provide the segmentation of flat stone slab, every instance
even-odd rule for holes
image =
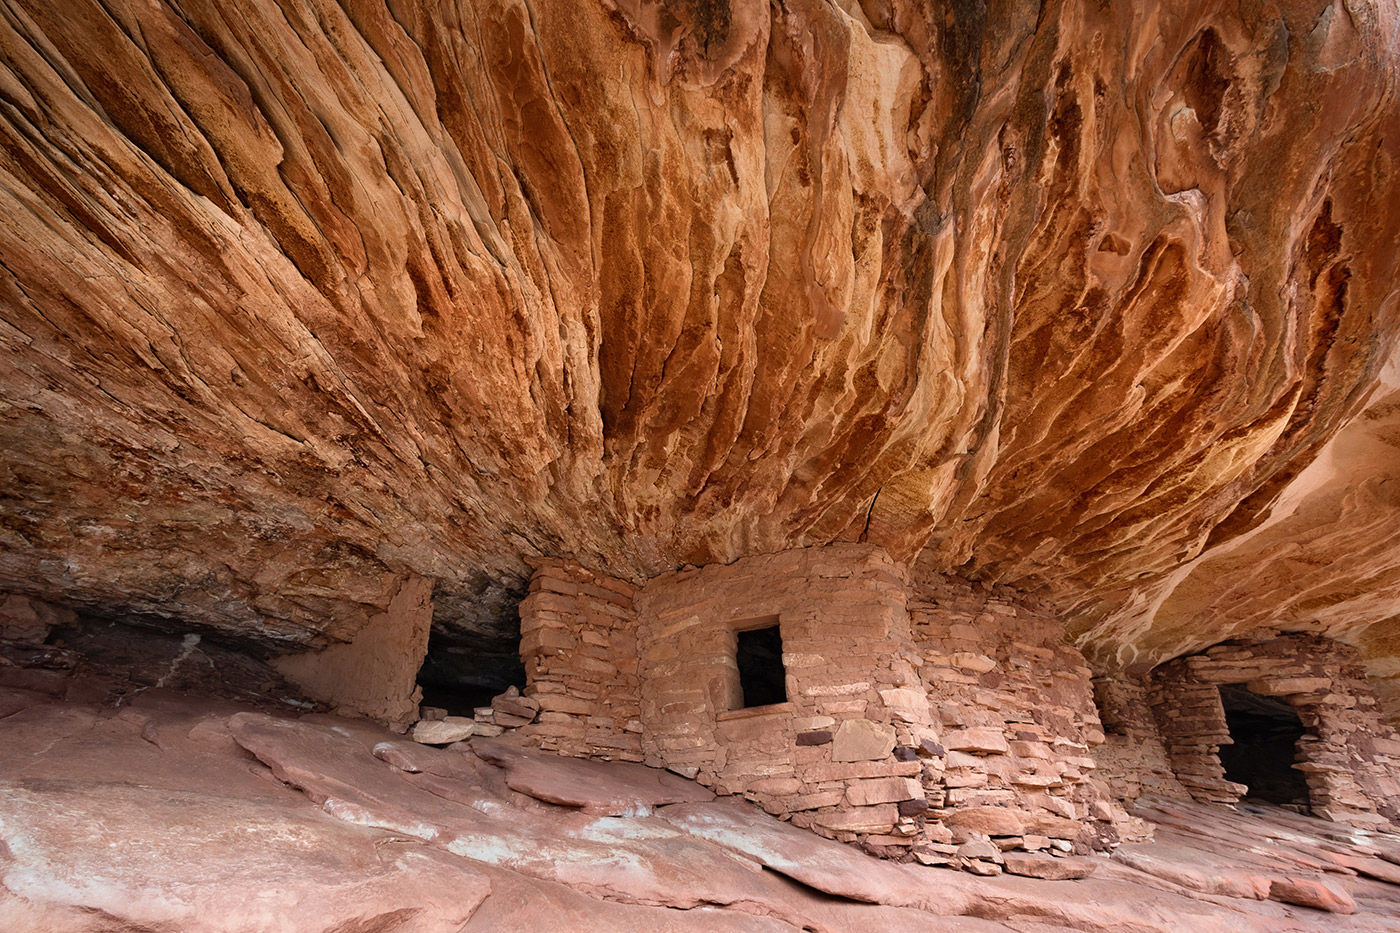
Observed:
[[[1400,931],[1400,892],[1382,881],[1353,874],[1346,861],[1375,861],[1398,837],[1340,832],[1328,824],[1293,815],[1264,818],[1186,803],[1160,812],[1159,835],[1173,842],[1128,851],[1154,854],[1163,873],[1151,878],[1116,861],[1003,854],[1011,873],[1024,858],[1027,874],[990,877],[879,860],[779,820],[736,798],[657,805],[653,817],[616,816],[546,802],[508,786],[509,771],[460,746],[447,750],[420,744],[365,722],[320,715],[292,719],[241,712],[237,706],[146,694],[122,708],[60,703],[38,695],[16,695],[17,710],[0,723],[0,932],[114,933],[119,930],[176,930],[194,933],[326,933],[330,931],[560,933],[574,930],[719,931],[881,931],[885,933],[1058,933],[1062,931],[1379,933]],[[606,779],[631,789],[645,775],[645,800],[662,799],[687,781],[642,767],[561,758],[501,741],[491,757],[539,768],[583,764],[572,783]],[[1068,883],[1040,880],[1087,862],[1098,867],[1093,876]],[[956,852],[951,846],[929,846],[926,856]]]
[[[331,933],[348,930],[423,931],[427,933],[456,933],[490,892],[490,882],[467,863],[424,845],[382,845],[393,838],[382,831],[326,819],[295,797],[255,800],[91,780],[28,780],[0,783],[0,861],[0,930],[13,931],[179,930],[183,933],[222,933],[258,930],[267,933]]]
[[[1003,855],[1003,868],[1008,873],[1047,880],[1075,880],[1085,878],[1094,873],[1098,866],[1094,859],[1071,857],[1055,857],[1015,852],[1008,852]]]
[[[713,803],[671,806],[658,810],[658,816],[690,833],[745,854],[770,869],[823,892],[860,901],[914,907],[944,914],[961,913],[965,902],[959,887],[967,882],[952,873],[930,876],[929,869],[874,860],[849,846],[816,836],[805,830],[774,820],[750,804],[722,799]],[[938,892],[930,890],[936,877]]]
[[[468,739],[477,734],[477,724],[473,720],[462,717],[449,716],[439,720],[421,720],[413,726],[410,735],[413,740],[419,743],[429,745],[447,745]]]
[[[613,816],[643,816],[661,805],[712,801],[715,794],[701,785],[666,771],[628,762],[605,762],[564,757],[519,746],[506,741],[478,738],[469,743],[471,751],[485,761],[506,771],[506,784],[513,790],[545,802]]]
[[[1269,895],[1271,899],[1283,902],[1317,909],[1333,913],[1349,915],[1355,913],[1357,908],[1355,901],[1350,895],[1333,885],[1319,879],[1295,878],[1276,878],[1271,880]]]
[[[1156,844],[1134,844],[1120,847],[1113,855],[1114,861],[1191,891],[1208,895],[1257,900],[1265,900],[1269,895],[1270,879],[1262,872],[1238,869],[1221,869],[1210,862],[1167,846]]]

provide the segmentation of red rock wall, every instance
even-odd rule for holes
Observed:
[[[1259,695],[1284,698],[1292,705],[1310,734],[1298,742],[1298,765],[1307,778],[1313,812],[1328,819],[1359,825],[1385,825],[1400,816],[1400,737],[1385,719],[1375,692],[1366,681],[1358,650],[1319,636],[1300,634],[1278,637],[1270,631],[1259,638],[1226,642],[1196,656],[1175,660],[1153,672],[1151,701],[1176,774],[1193,797],[1203,801],[1234,802],[1246,790],[1243,786],[1226,780],[1217,755],[1218,747],[1230,740],[1217,684],[1242,684]]]
[[[1079,651],[1065,643],[1062,625],[1049,609],[1006,588],[990,589],[949,576],[925,573],[913,583],[909,604],[911,630],[923,660],[922,673],[946,751],[943,773],[928,782],[943,786],[932,813],[957,826],[961,809],[990,807],[1009,808],[1024,825],[1056,828],[1048,835],[1073,838],[1078,830],[1062,822],[1112,818],[1101,792],[1088,780],[1096,764],[1089,751],[1104,739],[1090,684],[1092,674]]]
[[[628,583],[589,572],[575,562],[550,561],[536,568],[528,594],[521,604],[521,654],[528,682],[523,694],[539,702],[539,718],[519,731],[536,739],[540,747],[571,756],[641,761],[636,626],[632,603],[634,588]]]
[[[516,589],[533,554],[575,553],[636,582],[686,563],[721,563],[808,543],[860,539],[1054,597],[1104,664],[1170,657],[1214,637],[1210,608],[1312,612],[1324,592],[1332,631],[1388,630],[1400,579],[1395,498],[1371,474],[1394,429],[1380,407],[1365,457],[1344,456],[1314,508],[1225,553],[1278,507],[1280,490],[1359,409],[1400,340],[1400,79],[1394,3],[1323,15],[1317,0],[1194,4],[666,3],[575,0],[314,3],[21,0],[0,21],[0,172],[0,587],[89,610],[182,619],[237,638],[310,646],[349,635],[387,607],[404,573],[435,579],[436,625],[466,633],[504,620],[480,594]],[[1178,589],[1183,563],[1205,550],[1221,556]],[[1241,587],[1238,572],[1263,557],[1283,568]],[[1140,616],[1173,589],[1155,620]]]
[[[75,624],[77,617],[71,610],[60,607],[17,593],[0,594],[0,640],[7,640],[36,645],[42,644],[51,629],[58,626]]]

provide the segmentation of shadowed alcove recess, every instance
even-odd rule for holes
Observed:
[[[1259,695],[1239,685],[1220,685],[1219,690],[1233,744],[1221,746],[1218,754],[1228,780],[1247,785],[1246,796],[1280,805],[1306,809],[1309,804],[1309,789],[1303,774],[1293,767],[1297,759],[1297,743],[1307,732],[1295,709],[1284,699]]]
[[[426,655],[417,677],[417,682],[422,691],[422,705],[446,710],[451,715],[471,717],[475,708],[489,705],[492,698],[510,686],[524,687],[526,675],[518,653],[518,620],[515,643],[506,639],[486,638],[474,633],[458,633],[435,624],[430,632]]]
[[[758,623],[759,627],[749,627],[737,631],[736,659],[739,673],[743,709],[784,703],[787,699],[786,674],[782,656],[783,652],[780,628],[777,621]]]

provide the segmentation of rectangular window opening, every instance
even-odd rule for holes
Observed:
[[[778,624],[737,632],[737,661],[744,708],[759,707],[787,702],[786,682],[781,635]]]

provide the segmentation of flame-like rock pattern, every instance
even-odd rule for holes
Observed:
[[[0,27],[0,587],[64,599],[89,611],[150,613],[284,644],[346,639],[386,604],[407,572],[435,578],[438,628],[489,632],[510,610],[532,554],[566,555],[625,578],[811,543],[861,539],[940,570],[1014,585],[1053,599],[1101,662],[1128,665],[1217,638],[1220,614],[1248,603],[1250,618],[1317,624],[1360,640],[1395,608],[1345,595],[1397,575],[1395,490],[1368,480],[1363,459],[1335,469],[1332,516],[1282,518],[1270,508],[1368,399],[1400,332],[1396,245],[1400,232],[1400,17],[1392,3],[916,3],[903,0],[243,0],[4,0]],[[1254,566],[1296,546],[1315,540],[1323,587],[1253,585]]]

